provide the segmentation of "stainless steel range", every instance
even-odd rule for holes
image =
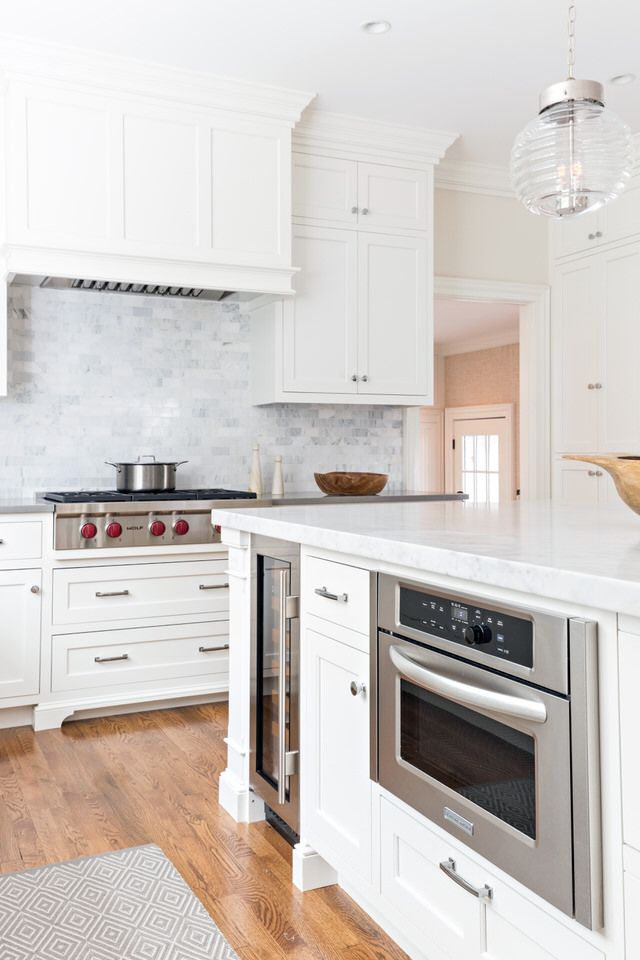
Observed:
[[[54,550],[98,549],[161,546],[181,546],[191,544],[213,544],[221,541],[220,528],[212,525],[211,510],[248,500],[255,500],[257,495],[248,492],[214,488],[206,489],[178,490],[154,494],[150,492],[125,493],[114,491],[79,491],[47,492],[41,499],[55,503],[54,534]]]

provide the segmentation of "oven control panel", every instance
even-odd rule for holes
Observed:
[[[400,623],[417,631],[467,647],[471,647],[500,659],[528,667],[533,667],[533,623],[529,620],[471,604],[400,586],[399,617]]]

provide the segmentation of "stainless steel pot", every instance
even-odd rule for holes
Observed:
[[[140,455],[136,462],[129,462],[117,463],[106,461],[105,463],[116,468],[116,489],[120,492],[154,492],[173,491],[176,487],[176,481],[177,467],[189,461],[169,462],[157,462],[154,455]]]

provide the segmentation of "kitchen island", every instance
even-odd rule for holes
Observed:
[[[252,547],[263,537],[300,544],[300,755],[299,760],[300,840],[293,852],[293,882],[304,890],[338,881],[416,960],[490,958],[494,960],[621,960],[639,957],[640,859],[640,766],[634,740],[640,714],[634,679],[640,667],[640,519],[617,507],[585,510],[547,502],[516,503],[488,509],[461,502],[306,506],[224,511],[224,539],[229,551],[231,625],[229,762],[220,782],[220,802],[238,820],[251,821],[264,816],[263,804],[250,787],[251,743],[251,641]],[[565,625],[546,657],[555,672],[565,653],[571,665],[566,710],[571,717],[572,752],[565,759],[544,740],[559,740],[552,727],[555,698],[529,737],[534,784],[532,828],[509,825],[492,855],[483,850],[481,818],[426,816],[421,798],[401,792],[405,732],[384,727],[390,713],[378,695],[377,667],[385,668],[377,639],[385,629],[395,645],[398,632],[413,637],[398,601],[390,628],[378,619],[376,600],[395,585],[424,599],[436,619],[421,620],[418,648],[444,646],[436,631],[450,628],[440,617],[447,597],[466,643],[454,648],[454,658],[477,661],[481,672],[518,674],[531,716],[552,687],[518,664],[503,666],[513,656],[506,643],[483,661],[482,632],[515,614],[520,629],[530,615],[535,627],[531,649],[538,656],[550,623]],[[562,870],[562,844],[571,843],[575,862],[587,865],[574,873],[574,907],[558,907],[552,889]],[[595,668],[580,702],[575,672],[581,655],[573,630],[592,631]],[[400,760],[397,784],[379,775],[379,763],[389,736]],[[584,707],[584,752],[591,756],[583,784],[574,777],[581,760],[576,733]],[[580,887],[587,872],[593,880],[591,911],[579,909]],[[558,846],[534,874],[553,826]],[[590,816],[587,842],[578,836],[581,804]],[[504,850],[518,839],[522,861],[509,864]],[[487,724],[498,716],[493,708],[481,710]],[[457,744],[453,736],[444,753],[444,763]],[[404,691],[407,675],[399,675],[396,689]],[[517,732],[530,729],[522,721],[510,724]],[[533,882],[525,881],[530,860]]]

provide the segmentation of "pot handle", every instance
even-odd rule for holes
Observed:
[[[144,455],[139,455],[137,459],[137,463],[142,463],[140,462],[144,459],[149,459],[153,461],[155,464],[156,460],[156,459],[155,455],[148,454]]]
[[[175,463],[175,468],[176,468],[181,465],[185,464],[189,462],[188,460],[183,460],[185,461],[179,461]]]
[[[104,461],[105,465],[109,465],[112,466],[118,470],[119,470],[119,465],[116,463],[115,463],[108,461]]]

